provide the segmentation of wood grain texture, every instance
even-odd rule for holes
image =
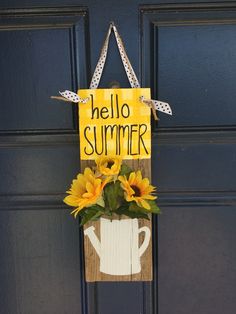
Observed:
[[[85,270],[86,282],[105,281],[152,281],[152,236],[151,238],[148,247],[144,253],[141,257],[141,272],[136,274],[126,275],[122,276],[112,275],[105,274],[100,272],[100,259],[89,239],[87,236],[84,236]],[[151,177],[151,159],[144,159],[142,160],[129,160],[123,161],[127,164],[133,169],[136,170],[140,169],[144,177]],[[95,222],[90,222],[84,226],[84,230],[91,226],[95,227],[95,233],[100,240],[100,220]],[[152,230],[151,216],[149,221],[144,219],[139,219],[139,228],[146,226],[151,230]],[[92,161],[81,161],[81,172],[86,166],[90,166],[95,163]],[[143,231],[139,237],[139,248],[144,241]],[[120,219],[130,219],[124,216]]]

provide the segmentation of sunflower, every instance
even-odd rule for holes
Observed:
[[[120,171],[122,160],[121,158],[117,157],[100,156],[95,162],[96,162],[98,171],[103,175],[110,176],[118,175],[118,174]]]
[[[140,170],[135,173],[136,172],[131,172],[128,179],[127,178],[126,176],[119,176],[118,179],[121,183],[121,186],[124,191],[124,195],[127,202],[130,202],[135,201],[138,206],[143,208],[147,210],[151,209],[150,205],[147,200],[153,200],[157,198],[156,196],[151,195],[151,193],[155,191],[155,187],[151,185],[150,186],[149,179],[147,178],[142,178],[142,175]]]
[[[99,178],[96,178],[93,171],[89,168],[85,168],[84,174],[78,174],[77,179],[73,180],[70,190],[66,193],[70,194],[62,200],[67,204],[76,208],[70,213],[74,214],[75,219],[77,215],[84,207],[89,207],[95,204],[100,204],[98,205],[104,206],[104,202],[102,196],[103,189],[106,184],[110,179],[110,177],[103,181]]]

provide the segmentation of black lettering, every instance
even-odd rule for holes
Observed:
[[[113,103],[113,94],[111,94],[111,118],[115,117],[114,116]]]
[[[129,156],[129,125],[119,125],[118,128],[118,135],[119,141],[118,139],[119,153],[120,156],[120,148],[122,147],[124,149],[123,141],[121,141],[121,131],[123,132],[122,135],[124,140],[126,134],[127,142],[127,153]]]
[[[92,144],[89,140],[87,136],[87,129],[88,131],[90,130],[90,126],[87,126],[84,130],[84,138],[86,139],[92,150],[89,154],[89,152],[87,152],[87,147],[84,148],[84,153],[87,155],[92,155],[94,152],[94,148]]]
[[[103,154],[104,146],[103,130],[103,126],[101,126],[101,137],[100,135],[101,141],[99,141],[99,144],[97,138],[100,138],[97,135],[97,129],[98,128],[94,127],[94,143],[95,151],[97,155],[101,155]],[[98,146],[101,145],[101,150],[102,151],[98,152]]]
[[[144,140],[143,140],[142,136],[146,133],[147,129],[147,125],[145,124],[140,124],[139,127],[139,134],[138,147],[139,155],[141,150],[140,143],[141,141],[143,146],[143,147],[147,155],[148,155],[148,151],[146,147],[145,146]],[[141,128],[144,127],[144,130],[141,134]]]
[[[104,133],[105,149],[105,155],[107,155],[107,151],[108,135],[108,130],[110,130],[110,137],[112,140],[114,131],[116,128],[116,135],[117,133],[117,125],[105,125],[104,128]],[[117,135],[116,137],[116,155],[117,153]]]
[[[123,104],[121,108],[121,113],[124,118],[128,118],[130,115],[130,109],[128,105],[127,104]],[[124,114],[125,111],[125,109],[124,111],[125,107],[127,112],[125,116],[125,112]]]
[[[94,104],[93,95],[91,94],[90,93],[92,106],[91,110],[92,112],[91,119],[94,119],[95,111],[97,116],[96,119],[99,119],[99,108],[97,107],[94,108]]]
[[[100,113],[100,114],[102,118],[103,119],[107,119],[109,117],[109,113],[108,113],[109,111],[107,107],[102,107]],[[107,114],[106,116],[102,114]]]
[[[129,135],[130,139],[130,155],[135,155],[139,154],[136,152],[135,154],[132,150],[133,144],[133,133],[138,132],[137,127],[139,126],[136,124],[132,124],[130,127],[130,137]]]
[[[119,118],[119,105],[118,100],[118,96],[116,93],[116,106],[117,114],[116,118]]]
[[[128,131],[128,134],[126,135],[129,135],[129,125],[119,125],[118,128],[119,133],[121,133],[121,129],[123,132],[123,137],[125,137],[125,132]]]

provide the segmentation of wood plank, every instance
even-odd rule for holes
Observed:
[[[105,281],[152,281],[152,238],[151,236],[149,244],[143,255],[142,255],[140,260],[141,264],[141,270],[139,273],[128,275],[110,275],[100,272],[100,259],[89,239],[88,236],[84,236],[85,270],[86,282]],[[141,160],[129,160],[123,161],[127,164],[133,169],[136,170],[141,169],[143,176],[147,177],[151,179],[151,159],[143,159]],[[95,228],[95,233],[100,241],[100,220],[95,222],[90,222],[84,226],[84,230],[92,226]],[[150,221],[143,219],[139,219],[138,222],[139,228],[146,226],[151,230],[152,230],[151,216]],[[84,170],[85,166],[90,166],[94,164],[94,161],[87,161],[83,160],[81,163],[81,170]],[[144,232],[141,232],[139,238],[139,246],[140,248],[144,240]],[[124,216],[120,219],[130,219]]]

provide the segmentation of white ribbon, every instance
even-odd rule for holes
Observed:
[[[142,95],[140,98],[140,101],[150,106],[153,105],[153,107],[157,110],[162,112],[166,114],[172,115],[172,110],[169,104],[165,102],[160,101],[151,99],[145,99],[144,95],[143,97]]]
[[[74,103],[88,103],[86,102],[90,99],[88,98],[84,98],[84,99],[78,96],[79,95],[71,91],[67,90],[63,91],[65,92],[59,92],[61,96],[68,100],[69,101],[73,102]]]
[[[140,85],[138,80],[129,60],[126,52],[121,38],[113,22],[111,22],[102,48],[100,56],[93,75],[90,85],[90,89],[95,89],[98,87],[103,71],[106,60],[110,36],[112,29],[114,33],[119,51],[128,79],[130,84],[132,88],[140,88]]]
[[[118,32],[116,27],[113,22],[111,22],[103,45],[100,56],[93,75],[90,85],[90,89],[96,89],[98,86],[103,72],[104,66],[106,61],[108,48],[111,31],[113,30],[119,51],[129,82],[132,88],[140,88],[139,82],[130,62],[126,52],[121,38]],[[145,99],[142,95],[139,100],[151,107],[154,113],[154,116],[156,116],[155,111],[156,110],[160,111],[166,114],[172,115],[172,110],[169,104],[165,102],[160,101],[151,99]],[[78,94],[68,90],[63,91],[65,92],[59,92],[62,97],[67,101],[70,101],[74,103],[88,103],[89,97],[84,99],[78,96]],[[61,98],[59,97],[52,97],[55,98]]]

